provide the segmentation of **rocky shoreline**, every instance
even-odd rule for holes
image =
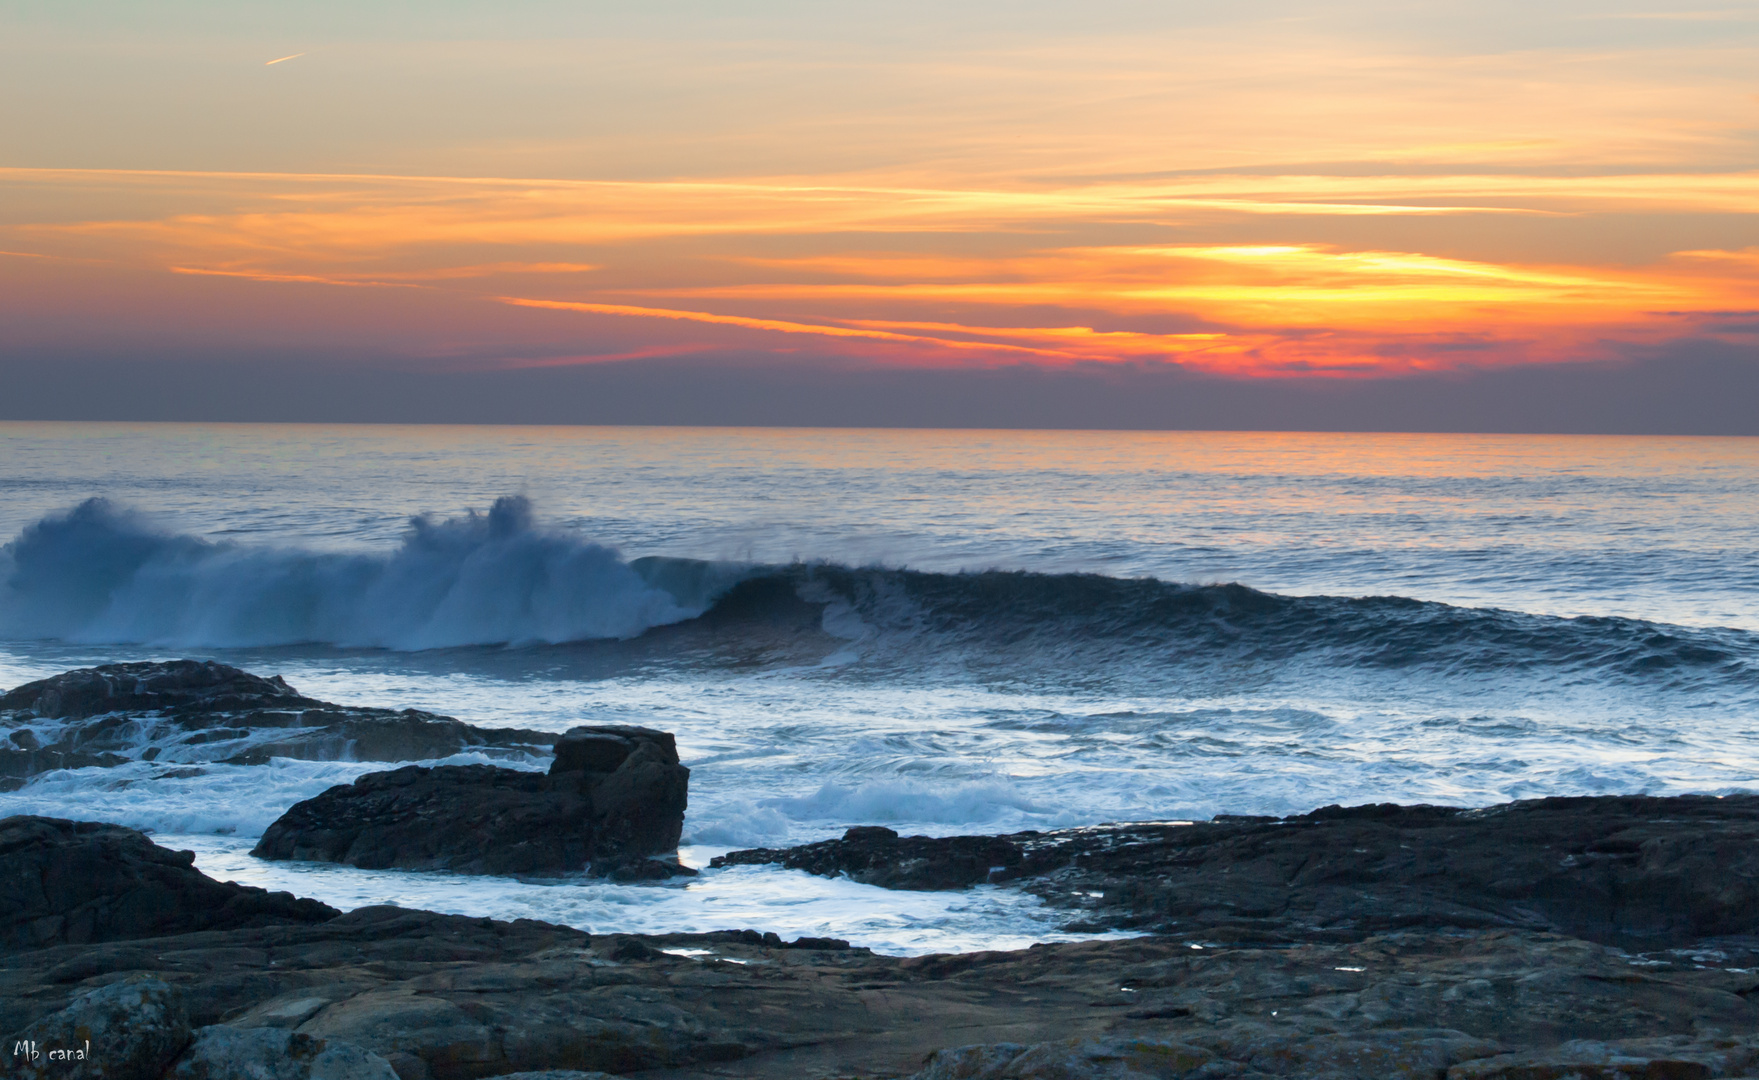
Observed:
[[[177,1055],[234,1045],[285,1050],[293,1080],[320,1076],[293,1059],[294,1035],[308,1060],[355,1061],[363,1071],[326,1073],[328,1080],[397,1076],[405,1080],[467,1080],[558,1068],[658,1077],[912,1077],[916,1080],[1246,1078],[1518,1080],[1759,1076],[1759,907],[1718,908],[1710,938],[1648,935],[1662,920],[1650,905],[1676,906],[1674,887],[1629,890],[1627,938],[1651,937],[1645,950],[1530,926],[1486,925],[1508,898],[1462,906],[1456,897],[1394,927],[1361,913],[1351,926],[1312,923],[1310,903],[1251,915],[1249,939],[1221,940],[1238,911],[1202,923],[1204,941],[1184,930],[988,953],[892,958],[823,939],[788,943],[753,932],[604,936],[527,920],[504,922],[382,907],[337,914],[311,902],[205,879],[181,857],[119,827],[15,817],[0,823],[0,875],[12,920],[0,962],[0,1030],[36,1038],[122,993],[187,1019]],[[1132,910],[1163,919],[1167,885],[1126,890],[1191,857],[1165,835],[1145,851],[1141,825],[1052,834],[1046,844],[1083,844],[1083,854],[1047,875],[1062,889],[1073,880],[1117,890],[1084,914]],[[1616,880],[1641,886],[1645,865],[1678,869],[1656,851],[1699,849],[1716,817],[1700,799],[1572,800],[1569,813],[1632,823],[1637,810],[1649,838]],[[49,866],[78,860],[81,845],[106,845],[133,862],[79,894],[32,892]],[[1709,891],[1738,900],[1753,881],[1749,862],[1722,864]],[[168,921],[72,918],[47,909],[76,900],[87,910],[173,914]],[[1218,878],[1277,879],[1274,845],[1263,863],[1242,855]],[[1592,881],[1604,866],[1558,854],[1557,865]],[[972,844],[891,838],[905,849],[961,851]],[[194,1075],[173,1057],[136,1076]],[[1468,829],[1527,811],[1470,815]],[[53,924],[58,934],[23,938],[17,928]],[[1318,839],[1325,832],[1285,824],[1288,836]],[[1247,838],[1270,822],[1225,824]],[[817,859],[828,849],[815,844],[793,856]],[[204,1064],[208,1078],[242,1075]]]
[[[766,864],[896,889],[1003,888],[1031,893],[1093,939],[1014,951],[894,958],[829,939],[784,940],[748,930],[662,935],[597,934],[529,920],[508,922],[378,906],[343,913],[315,901],[208,879],[181,853],[123,826],[37,817],[0,818],[0,1029],[10,1077],[180,1080],[576,1080],[597,1073],[665,1078],[992,1080],[1387,1080],[1688,1080],[1759,1075],[1759,796],[1607,797],[1531,800],[1485,808],[1385,805],[1325,808],[1294,817],[1124,824],[999,836],[907,837],[870,825],[817,844],[727,853],[709,872]],[[12,776],[85,755],[240,762],[238,746],[350,756],[471,746],[525,756],[527,768],[410,766],[369,775],[297,805],[262,838],[260,855],[509,874],[595,867],[635,880],[677,843],[688,777],[667,734],[635,728],[580,728],[561,736],[477,729],[446,717],[330,706],[234,668],[186,661],[74,671],[0,696]],[[554,748],[550,773],[528,769]]]
[[[857,827],[840,838],[788,849],[735,851],[714,860],[714,866],[770,864],[892,888],[949,889],[989,883],[1024,889],[1075,916],[1069,927],[1083,931],[1134,930],[1210,942],[1276,944],[1356,940],[1369,933],[1414,929],[1545,931],[1635,949],[1678,947],[1721,936],[1741,940],[1759,930],[1759,795],[1544,798],[1477,809],[1419,805],[1330,806],[1289,818],[1221,818],[1210,822],[1131,824],[992,837],[902,838],[887,828]]]

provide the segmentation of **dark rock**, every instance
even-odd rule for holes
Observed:
[[[399,1080],[387,1059],[346,1042],[316,1038],[300,1033],[269,1028],[244,1029],[214,1024],[198,1031],[165,1080]]]
[[[182,993],[157,978],[137,977],[108,985],[78,996],[64,1008],[41,1019],[7,1040],[3,1050],[10,1051],[11,1075],[23,1080],[156,1080],[191,1040],[191,1030]]]
[[[587,871],[593,876],[620,883],[667,880],[676,877],[696,877],[699,872],[678,862],[675,857],[627,856],[592,860]]]
[[[1451,1067],[1446,1074],[1447,1080],[1549,1080],[1578,1077],[1600,1080],[1698,1080],[1702,1078],[1751,1076],[1759,1065],[1759,1040],[1749,1038],[1683,1037],[1605,1041],[1575,1040],[1542,1050],[1481,1058]]]
[[[1000,879],[1023,864],[1025,856],[1021,844],[1013,838],[976,836],[942,838],[902,837],[887,827],[861,826],[848,829],[842,838],[785,849],[755,849],[732,852],[711,860],[714,867],[773,863],[823,876],[845,875],[862,883],[895,889],[924,890],[956,889]]]
[[[911,1080],[1143,1080],[1210,1080],[1224,1076],[1252,1080],[1294,1076],[1307,1080],[1435,1080],[1457,1063],[1497,1054],[1498,1044],[1449,1030],[1406,1029],[1335,1036],[1245,1038],[1197,1038],[1189,1041],[1161,1038],[1078,1039],[1033,1045],[1003,1044],[966,1046],[937,1052]]]
[[[634,751],[639,742],[657,742],[673,761],[677,760],[674,737],[669,733],[636,726],[606,725],[574,727],[558,738],[555,747],[555,757],[549,772],[614,772]]]
[[[319,706],[323,703],[302,697],[277,676],[266,679],[214,661],[182,661],[125,663],[75,670],[21,686],[0,696],[0,711],[22,711],[44,718],[79,719],[115,712],[195,711],[208,713]]]
[[[628,963],[652,960],[658,955],[657,951],[637,936],[617,934],[595,942],[594,948],[607,958],[622,963]]]
[[[1588,942],[1526,931],[1403,931],[1348,943],[1305,943],[1272,948],[1204,947],[1167,936],[1065,943],[1012,951],[905,958],[794,948],[757,932],[598,937],[533,921],[504,922],[382,907],[358,910],[321,924],[274,926],[0,956],[0,1030],[18,1030],[105,981],[144,971],[182,991],[194,1026],[218,1024],[348,1043],[385,1058],[405,1080],[478,1080],[526,1070],[599,1070],[673,1080],[714,1076],[753,1080],[910,1075],[943,1047],[978,1044],[1019,1065],[1011,1079],[1094,1077],[1168,1076],[1179,1063],[1209,1062],[1208,1077],[1376,1080],[1407,1076],[1435,1080],[1452,1067],[1458,1080],[1559,1080],[1564,1077],[1752,1076],[1759,1017],[1753,956],[1730,946],[1636,956]],[[1615,1071],[1610,1061],[1692,1063],[1699,1071]],[[77,987],[49,977],[73,970],[93,972]]]
[[[1080,911],[1082,929],[1148,929],[1206,940],[1249,942],[1351,939],[1398,928],[1528,928],[1636,947],[1663,947],[1708,937],[1759,933],[1759,796],[1621,796],[1539,799],[1476,810],[1428,806],[1329,807],[1288,819],[1110,826],[1002,837],[896,838],[887,830],[853,830],[843,838],[789,849],[732,852],[715,865],[770,863],[898,888],[955,888],[986,881],[1016,883],[1051,904]]]
[[[371,869],[398,868],[489,874],[556,874],[587,870],[619,880],[651,880],[694,872],[675,863],[647,857],[675,851],[681,834],[690,771],[679,763],[671,735],[633,727],[574,728],[561,740],[565,751],[548,775],[482,765],[405,768],[367,775],[293,806],[267,830],[252,854],[264,858],[338,862]]]
[[[60,943],[91,943],[202,930],[221,930],[281,923],[316,923],[339,914],[320,902],[212,880],[193,868],[194,854],[160,848],[139,832],[119,826],[17,815],[0,820],[0,951],[31,949]]]
[[[558,753],[550,772],[559,784],[574,776],[590,792],[595,820],[594,859],[658,854],[676,850],[680,838],[687,799],[689,770],[681,765],[673,734],[640,727],[607,725],[573,727],[558,739]],[[606,752],[609,740],[624,740],[630,745],[627,753]],[[603,767],[615,758],[615,765]]]
[[[554,734],[516,729],[479,728],[448,717],[417,711],[338,706],[302,696],[278,677],[264,678],[212,660],[116,664],[77,670],[21,686],[0,697],[0,727],[12,728],[0,749],[0,777],[24,778],[55,769],[120,766],[137,760],[187,764],[218,762],[246,765],[263,764],[275,756],[312,760],[402,761],[441,758],[467,750],[510,757],[537,757],[556,741]]]

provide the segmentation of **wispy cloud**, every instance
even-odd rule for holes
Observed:
[[[1049,364],[1160,359],[1231,373],[1370,373],[1605,356],[1610,343],[1680,332],[1678,312],[1747,309],[1759,283],[1759,265],[1748,250],[1653,251],[1616,259],[1562,245],[1504,244],[1497,238],[1568,224],[1558,238],[1585,235],[1580,222],[1652,222],[1668,215],[1741,217],[1759,212],[1759,173],[1458,174],[1220,173],[1075,183],[961,187],[846,177],[683,181],[595,181],[491,177],[0,169],[0,195],[54,200],[58,217],[0,224],[8,249],[109,262],[186,279],[234,278],[275,286],[320,285],[438,297],[455,312],[568,311],[599,317],[576,349],[560,344],[545,355],[635,355],[645,349],[790,348],[789,339],[811,339],[826,351],[901,363],[1022,361]],[[585,347],[608,319],[624,323],[615,346]],[[554,320],[513,332],[502,320],[493,333],[570,334]]]

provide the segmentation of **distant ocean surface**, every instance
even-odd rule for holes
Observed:
[[[725,848],[808,842],[863,823],[938,834],[1305,810],[1371,800],[1478,805],[1548,794],[1759,790],[1759,440],[1421,435],[167,425],[4,423],[0,441],[0,689],[91,663],[187,656],[221,659],[338,703],[429,709],[479,724],[563,729],[580,722],[634,722],[675,732],[692,775],[685,858],[699,864]],[[1055,916],[1006,892],[909,895],[760,867],[711,872],[685,886],[560,885],[256,862],[245,853],[287,805],[382,765],[280,761],[157,780],[148,764],[47,774],[0,798],[0,811],[107,820],[150,829],[216,875],[353,905],[380,902],[632,931],[742,927],[848,938],[892,953],[1011,946],[1057,937]]]

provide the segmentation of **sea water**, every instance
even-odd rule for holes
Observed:
[[[683,858],[697,866],[727,848],[810,842],[862,823],[933,835],[1304,810],[1331,803],[1386,801],[1477,805],[1548,794],[1730,792],[1759,787],[1759,439],[1310,434],[172,425],[8,423],[0,437],[0,688],[92,663],[188,656],[224,660],[336,703],[428,709],[479,724],[562,730],[581,722],[637,723],[673,731],[692,776]],[[683,885],[533,882],[255,861],[255,837],[292,803],[385,764],[278,760],[178,777],[146,764],[48,773],[0,799],[0,813],[40,813],[148,828],[216,876],[310,895],[345,908],[378,902],[641,932],[745,928],[850,939],[891,953],[1005,947],[1060,938],[1057,913],[1010,892],[897,893],[770,868],[711,870]]]

